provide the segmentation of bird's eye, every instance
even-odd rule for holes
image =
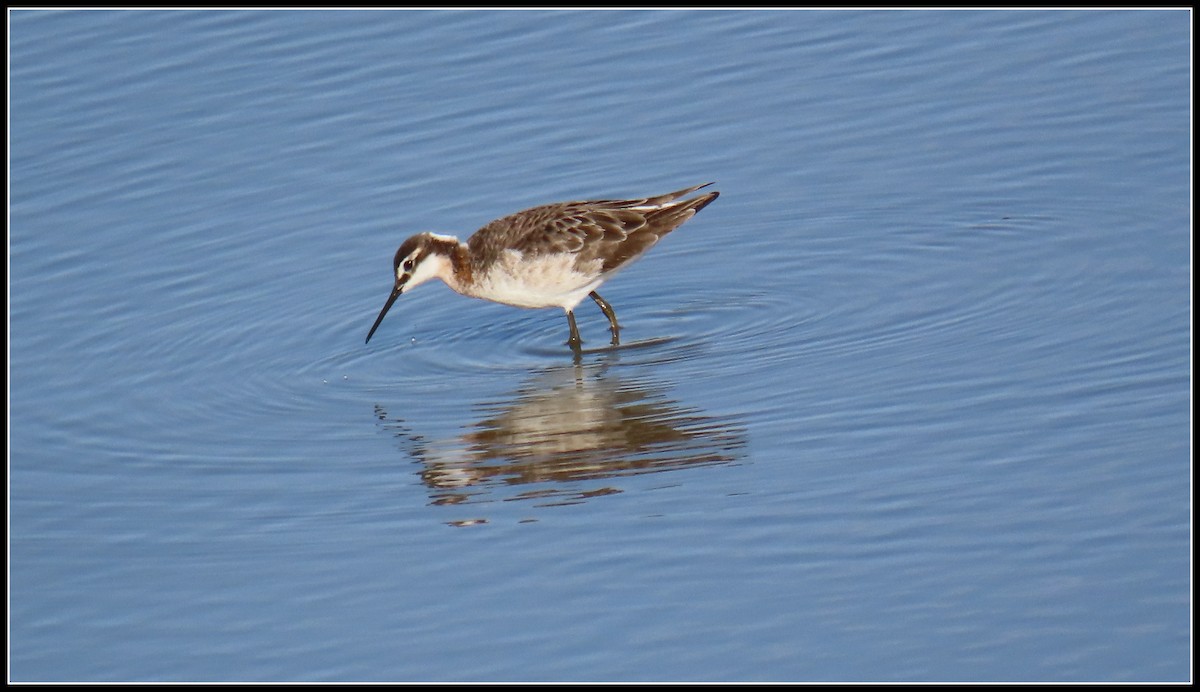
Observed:
[[[411,272],[413,268],[414,264],[413,259],[406,259],[403,263],[402,267],[405,272]]]

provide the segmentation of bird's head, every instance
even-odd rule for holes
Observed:
[[[393,269],[394,283],[391,293],[366,337],[368,342],[397,298],[405,291],[434,278],[443,278],[451,265],[446,249],[446,244],[457,245],[457,239],[430,233],[422,233],[411,237],[400,245],[393,259]]]

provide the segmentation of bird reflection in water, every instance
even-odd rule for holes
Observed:
[[[605,480],[680,469],[733,463],[742,457],[746,442],[744,429],[730,421],[712,417],[667,398],[665,385],[641,379],[621,379],[611,373],[606,365],[577,365],[541,372],[506,400],[479,404],[483,417],[455,439],[432,442],[412,433],[408,424],[376,405],[376,417],[403,442],[401,446],[422,464],[421,476],[430,491],[433,505],[459,504],[511,500],[535,500],[541,505],[572,504],[623,491]]]

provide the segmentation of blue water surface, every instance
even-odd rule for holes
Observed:
[[[9,675],[11,681],[1185,681],[1191,680],[1191,11],[9,11]],[[404,294],[368,345],[362,342],[389,289],[395,246],[418,230],[466,235],[493,219],[542,202],[659,194],[714,180],[721,197],[602,289],[622,321],[623,348],[607,348],[607,320],[586,300],[577,313],[587,352],[573,360],[561,310],[523,310],[459,297],[438,283]]]

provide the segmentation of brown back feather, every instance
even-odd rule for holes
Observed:
[[[600,260],[602,272],[611,272],[644,253],[662,237],[684,223],[720,195],[716,191],[685,201],[673,203],[676,199],[705,186],[701,185],[661,196],[637,200],[603,200],[559,203],[536,207],[493,221],[472,235],[468,242],[477,266],[486,265],[508,248],[530,256],[555,253],[575,253],[577,264],[587,264]],[[649,206],[657,207],[652,209],[638,209]]]

